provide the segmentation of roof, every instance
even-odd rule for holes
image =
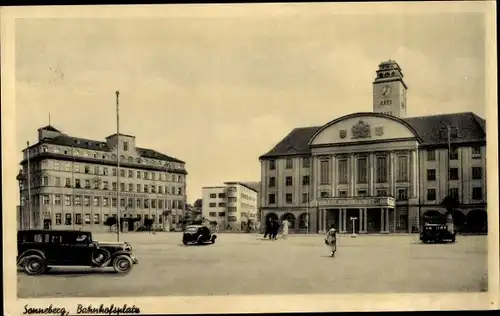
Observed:
[[[46,126],[38,129],[40,130],[44,130],[56,132],[62,132],[60,131],[51,125],[48,125]]]
[[[244,182],[238,181],[228,181],[223,183],[226,185],[240,185],[244,187],[257,193],[258,193],[258,190],[256,189]]]
[[[254,181],[250,182],[243,182],[246,186],[252,188],[252,190],[257,191],[255,192],[259,192],[260,190],[260,181]]]
[[[446,129],[447,125],[458,128],[458,137],[451,140],[452,143],[481,142],[486,141],[486,120],[471,112],[464,112],[462,113],[457,113],[415,117],[405,118],[401,119],[412,127],[422,141],[422,145],[443,145],[447,144],[447,136]],[[311,150],[308,144],[312,137],[322,126],[314,126],[312,127],[303,127],[294,129],[282,140],[278,143],[268,152],[259,158],[265,158],[290,155],[305,155],[310,154]]]
[[[43,143],[84,149],[93,150],[105,151],[110,152],[110,148],[108,146],[106,142],[82,138],[74,137],[64,134],[60,134],[62,135],[51,138],[46,138],[39,142],[39,144]],[[136,149],[139,155],[144,158],[156,159],[164,161],[183,163],[186,163],[178,159],[156,151],[151,149],[136,147]],[[54,131],[61,132],[56,129],[50,126]],[[46,127],[41,129],[47,129]],[[36,146],[36,144],[32,146]]]

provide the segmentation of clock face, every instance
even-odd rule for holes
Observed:
[[[391,91],[391,87],[388,85],[386,85],[382,87],[381,92],[380,92],[382,96],[386,97],[390,95]]]

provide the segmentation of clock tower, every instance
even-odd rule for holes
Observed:
[[[404,81],[401,69],[396,61],[388,60],[380,64],[379,68],[376,72],[376,77],[373,83],[373,110],[374,112],[387,114],[402,118],[406,117],[407,109],[407,91],[408,87]]]

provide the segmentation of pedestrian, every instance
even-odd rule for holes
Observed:
[[[334,257],[337,249],[337,238],[336,240],[337,231],[334,224],[332,224],[330,228],[326,234],[325,243],[327,245],[331,248],[331,257]]]
[[[289,227],[289,223],[288,220],[284,219],[282,223],[283,227],[282,232],[283,239],[286,239],[288,234]]]
[[[277,239],[277,237],[280,225],[279,224],[278,220],[274,220],[274,223],[272,235],[272,239],[275,240]]]
[[[263,238],[265,239],[269,234],[270,237],[271,233],[271,220],[269,217],[265,224],[265,233]]]

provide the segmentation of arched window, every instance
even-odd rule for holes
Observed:
[[[112,154],[111,158],[113,159],[111,160],[116,160],[117,158],[116,154]]]
[[[58,153],[59,152],[59,148],[58,147],[54,147],[53,149],[54,153]]]
[[[47,152],[48,150],[49,149],[45,146],[42,147],[42,152]]]
[[[136,161],[139,165],[141,162],[141,158],[137,158]]]
[[[105,159],[108,157],[106,155],[102,155],[102,158]]]
[[[95,158],[97,158],[97,153],[94,153],[93,156]]]
[[[88,152],[85,150],[83,153],[83,154],[86,158],[88,156]]]
[[[133,163],[133,158],[129,156],[128,158],[128,162],[131,163]]]
[[[121,155],[120,158],[121,161],[125,160],[125,156]]]
[[[299,218],[299,228],[307,228],[309,226],[310,229],[311,223],[310,218],[307,213],[302,213]]]

